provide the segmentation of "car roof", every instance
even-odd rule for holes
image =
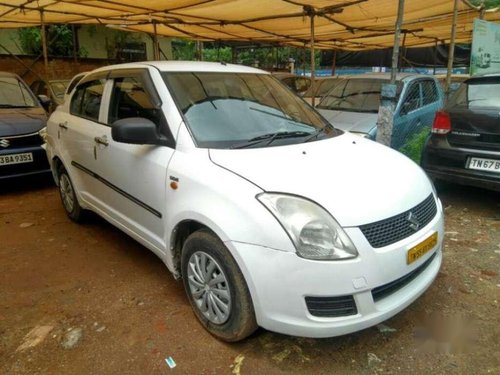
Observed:
[[[0,71],[0,77],[10,77],[20,79],[20,77],[16,74],[10,72]]]
[[[239,65],[216,62],[183,61],[145,61],[147,62],[127,63],[108,66],[94,70],[93,72],[103,72],[111,70],[122,69],[126,68],[128,69],[149,67],[152,66],[163,72],[209,72],[246,73],[269,74],[271,73],[251,67]]]

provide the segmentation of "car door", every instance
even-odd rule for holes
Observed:
[[[93,77],[79,85],[71,99],[69,113],[64,116],[56,113],[53,119],[58,125],[58,138],[61,146],[63,162],[83,203],[94,207],[99,204],[96,200],[97,190],[101,187],[93,174],[97,167],[97,150],[96,137],[102,133],[106,125],[100,122],[103,109],[102,102],[106,81],[106,77]]]
[[[421,86],[419,81],[412,81],[406,86],[406,90],[403,90],[400,101],[396,109],[393,125],[393,132],[391,144],[391,148],[399,149],[409,142],[416,129],[421,126],[421,119],[420,119],[422,104]]]
[[[161,101],[147,69],[114,70],[110,76],[109,104],[105,117],[107,125],[100,128],[100,132],[97,136],[97,163],[93,171],[104,188],[97,190],[96,197],[99,205],[106,214],[125,228],[133,232],[159,249],[165,249],[165,229],[164,220],[166,206],[165,202],[167,183],[167,167],[175,148],[164,146],[127,144],[114,141],[111,134],[111,126],[118,120],[137,117],[146,118],[157,124],[160,133],[173,140],[168,128],[165,117],[161,109]]]

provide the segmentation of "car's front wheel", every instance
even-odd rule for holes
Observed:
[[[83,215],[83,210],[79,204],[73,185],[69,176],[65,168],[61,166],[58,172],[58,179],[59,191],[62,203],[67,215],[72,220],[76,222],[81,222]]]
[[[250,294],[243,276],[237,264],[223,243],[213,234],[206,230],[199,230],[188,237],[183,247],[182,256],[182,272],[185,289],[196,316],[209,332],[221,340],[232,342],[241,340],[253,333],[257,327],[254,310]]]

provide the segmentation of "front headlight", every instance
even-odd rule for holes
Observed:
[[[358,253],[353,243],[342,228],[328,212],[318,205],[306,199],[290,195],[271,193],[263,193],[257,195],[257,199],[276,217],[290,237],[295,246],[298,255],[306,259],[319,260],[330,260],[347,259],[356,257]]]
[[[47,127],[45,127],[41,129],[38,133],[41,138],[42,139],[44,143],[46,143],[47,137]]]

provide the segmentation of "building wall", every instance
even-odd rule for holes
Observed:
[[[49,70],[47,79],[70,79],[79,72],[86,72],[101,67],[116,63],[116,61],[104,59],[88,59],[90,58],[79,59],[77,63],[71,58],[49,58]],[[34,64],[33,62],[36,56],[29,56],[23,55],[14,57],[9,55],[0,55],[0,71],[5,71],[17,74],[23,78],[28,84],[45,77],[45,69],[43,59],[38,59]],[[31,67],[31,70],[27,69],[27,65]]]
[[[21,54],[24,52],[20,48],[17,29],[0,29],[0,44],[6,47],[11,53],[16,54]],[[2,48],[0,48],[0,54],[8,53]]]
[[[153,60],[153,45],[152,38],[148,35],[144,33],[129,32],[124,33],[117,30],[100,25],[83,25],[77,30],[79,43],[82,52],[84,52],[83,57],[103,59],[115,58],[115,54],[113,48],[116,39],[125,35],[128,41],[144,42],[146,44],[147,60]],[[6,47],[12,53],[18,55],[25,54],[20,48],[17,29],[0,29],[0,44]],[[159,37],[160,48],[170,61],[172,58],[172,52],[171,41],[169,38]],[[4,54],[8,53],[4,49],[0,48],[0,54]],[[161,53],[161,60],[166,59]]]
[[[115,56],[111,46],[114,46],[118,38],[123,37],[124,33],[118,30],[99,25],[85,25],[78,29],[78,39],[81,50],[88,52],[87,57],[92,58],[114,58]],[[146,44],[147,60],[153,60],[153,42],[151,37],[145,33],[133,32],[126,32],[128,42],[142,42]],[[171,41],[169,38],[159,37],[160,48],[170,61],[172,58],[172,52]],[[161,54],[161,60],[166,59]]]

